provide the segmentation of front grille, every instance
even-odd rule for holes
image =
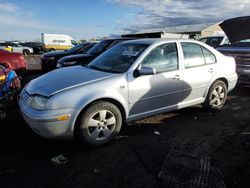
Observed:
[[[30,97],[28,93],[25,91],[22,93],[21,100],[26,104],[27,103]]]
[[[239,78],[238,79],[242,81],[248,81],[249,82],[250,81],[250,77],[246,75],[239,75]]]
[[[250,53],[224,53],[225,55],[234,57],[235,59],[236,64],[245,65],[250,65]]]

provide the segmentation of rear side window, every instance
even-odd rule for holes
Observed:
[[[189,68],[198,66],[205,65],[205,60],[204,58],[202,49],[200,45],[193,43],[186,43],[185,42],[181,43],[181,44],[184,56],[184,64],[185,68]]]

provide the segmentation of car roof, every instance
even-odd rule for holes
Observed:
[[[211,38],[216,38],[221,37],[222,38],[227,37],[222,35],[218,35],[216,36],[209,36],[200,38],[200,39]]]
[[[123,42],[124,43],[131,43],[146,44],[150,45],[151,44],[165,42],[163,41],[168,42],[178,42],[176,41],[183,42],[198,42],[192,39],[172,39],[156,38],[147,38],[145,39],[139,39],[131,40]]]

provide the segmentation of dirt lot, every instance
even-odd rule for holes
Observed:
[[[203,110],[201,106],[197,106],[157,116],[132,123],[131,126],[124,127],[118,138],[110,144],[99,148],[86,148],[74,141],[64,141],[46,140],[39,137],[33,133],[19,115],[17,107],[12,107],[6,120],[0,122],[0,187],[92,187],[163,187],[157,177],[167,153],[172,149],[190,152],[198,156],[206,155],[211,157],[214,164],[220,169],[224,176],[224,180],[227,187],[250,188],[250,88],[237,88],[229,94],[228,100],[224,108],[220,112],[214,113],[210,113]],[[69,160],[66,164],[59,166],[54,165],[50,162],[51,158],[59,155],[63,155]],[[38,57],[29,65],[38,70]],[[37,72],[36,75],[30,75],[23,80],[29,80],[37,76]]]

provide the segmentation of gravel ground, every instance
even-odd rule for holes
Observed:
[[[33,133],[19,115],[17,106],[10,107],[8,116],[5,120],[0,122],[0,187],[85,187],[120,187],[164,187],[157,177],[167,153],[173,149],[189,152],[195,155],[200,156],[206,155],[211,157],[214,165],[218,167],[224,176],[224,180],[227,187],[248,188],[250,187],[250,102],[250,89],[238,87],[230,93],[225,107],[220,111],[216,113],[205,112],[201,106],[196,106],[169,113],[163,114],[139,121],[134,122],[123,128],[118,138],[108,145],[96,148],[88,148],[83,146],[75,141],[64,141],[46,140],[41,138]],[[58,166],[51,163],[51,159],[57,155],[63,155],[69,161],[65,164]],[[26,82],[40,74],[32,71],[24,79]],[[32,65],[37,70],[39,65],[37,58]]]

